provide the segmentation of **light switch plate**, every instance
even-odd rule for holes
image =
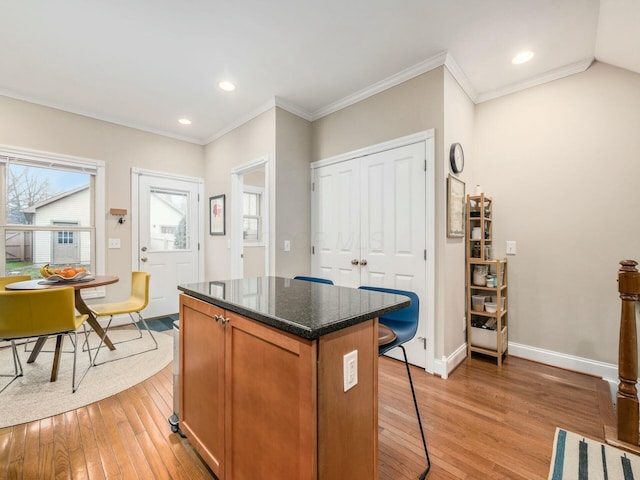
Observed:
[[[291,244],[290,240],[284,240],[284,250],[285,252],[289,252],[291,248]]]
[[[516,255],[517,248],[516,247],[516,241],[507,241],[506,244],[506,254],[509,255]]]
[[[343,359],[344,391],[345,392],[357,385],[358,381],[358,367],[357,350],[356,350],[344,355]]]

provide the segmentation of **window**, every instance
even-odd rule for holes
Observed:
[[[260,243],[262,240],[262,220],[261,216],[262,204],[262,189],[246,186],[243,195],[243,236],[245,243]]]
[[[10,148],[0,147],[0,249],[5,251],[5,261],[0,263],[0,275],[30,274],[34,279],[40,277],[39,268],[48,263],[55,266],[82,266],[92,272],[99,273],[104,271],[104,243],[96,240],[104,238],[104,163],[99,161]]]

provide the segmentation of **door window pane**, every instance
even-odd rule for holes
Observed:
[[[157,251],[186,250],[190,248],[188,231],[189,227],[187,223],[188,213],[188,194],[181,192],[175,192],[159,190],[151,190],[149,199],[150,245],[150,251]]]

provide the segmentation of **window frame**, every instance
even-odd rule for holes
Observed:
[[[100,160],[10,146],[0,144],[0,251],[6,252],[6,231],[13,231],[89,231],[92,244],[93,263],[95,268],[94,274],[103,276],[105,269],[106,246],[104,241],[96,241],[105,237],[105,223],[106,185],[105,162]],[[7,165],[11,159],[18,162],[44,168],[55,168],[86,173],[92,176],[91,187],[93,197],[94,209],[90,212],[92,224],[88,227],[76,227],[48,225],[44,226],[12,224],[7,224],[6,211],[7,192],[6,188],[7,174]],[[105,290],[103,286],[97,288],[83,291],[83,297],[88,298],[105,297]],[[5,262],[0,262],[0,277],[5,275]]]
[[[248,185],[244,184],[242,193],[244,202],[244,195],[246,193],[259,195],[259,209],[260,215],[257,216],[253,215],[244,215],[244,208],[242,212],[243,226],[245,218],[254,219],[258,219],[258,224],[259,240],[248,240],[244,239],[244,226],[242,230],[243,234],[243,246],[248,247],[265,247],[264,235],[265,235],[263,223],[264,209],[264,188],[252,185]]]

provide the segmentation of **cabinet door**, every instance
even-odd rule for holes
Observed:
[[[224,449],[224,390],[225,344],[224,340],[225,328],[221,322],[215,319],[214,315],[223,316],[224,312],[221,308],[181,294],[180,313],[180,427],[187,436],[189,440],[210,467],[219,480],[223,480],[225,476]]]
[[[286,479],[311,480],[316,478],[316,364],[315,343],[285,333],[227,311],[226,336],[226,372],[225,465],[227,478],[274,480]]]

